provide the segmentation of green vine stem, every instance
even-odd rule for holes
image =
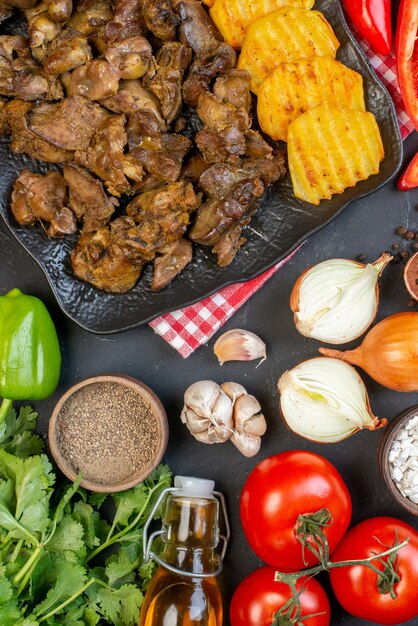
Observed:
[[[327,508],[323,508],[314,513],[305,514],[299,515],[296,523],[295,530],[296,537],[302,546],[302,556],[304,564],[308,564],[305,557],[305,552],[307,548],[323,566],[329,561],[329,545],[324,530],[334,522],[330,512]]]
[[[382,582],[379,586],[379,590],[382,589],[381,593],[390,593],[390,589],[385,585],[383,587],[383,579],[386,583],[392,578],[392,590],[394,582],[400,579],[394,570],[395,560],[398,551],[408,544],[409,537],[399,544],[396,540],[394,546],[387,550],[366,559],[362,559],[333,562],[332,561],[309,568],[305,570],[293,573],[276,572],[275,577],[275,581],[287,583],[292,589],[295,585],[297,580],[302,577],[315,575],[322,571],[330,571],[333,569],[350,566],[362,565],[370,568],[377,574]],[[388,568],[389,572],[383,571],[375,566],[371,561],[378,560]],[[390,559],[386,562],[381,560],[386,556],[394,555],[395,558]]]

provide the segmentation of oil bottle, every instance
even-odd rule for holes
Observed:
[[[188,477],[176,476],[173,489],[165,490],[154,508],[144,529],[144,557],[146,561],[153,557],[160,565],[151,581],[142,606],[139,626],[222,626],[222,599],[216,576],[221,572],[223,559],[229,538],[229,526],[223,494],[214,491],[214,481]],[[155,532],[148,538],[148,529],[156,511],[168,491],[168,494],[163,515],[163,529]],[[219,497],[223,508],[226,530],[226,535],[219,535],[219,501],[215,496]],[[160,556],[152,551],[153,540],[159,535],[161,536],[163,548]],[[221,555],[214,553],[220,539],[224,541]]]

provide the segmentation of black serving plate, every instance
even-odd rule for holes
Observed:
[[[87,283],[79,281],[72,273],[69,261],[69,254],[74,240],[48,240],[40,224],[29,228],[18,226],[9,209],[11,187],[16,176],[24,167],[43,173],[52,168],[50,164],[41,163],[22,155],[15,155],[9,149],[9,142],[4,137],[0,143],[0,211],[10,229],[21,244],[33,257],[44,271],[60,306],[67,315],[86,330],[98,333],[111,333],[131,328],[147,322],[161,314],[193,303],[229,284],[253,278],[284,258],[310,235],[327,224],[352,201],[378,189],[394,176],[400,166],[402,158],[402,144],[392,100],[374,72],[349,30],[337,0],[317,0],[315,8],[323,13],[332,26],[341,45],[336,58],[363,75],[367,109],[375,115],[381,131],[385,154],[379,173],[338,195],[315,206],[294,198],[289,175],[282,181],[274,186],[266,196],[262,206],[245,232],[248,241],[231,265],[220,269],[208,249],[196,247],[193,261],[173,283],[159,293],[151,292],[152,265],[148,266],[135,288],[126,294],[118,295],[100,291]],[[7,32],[13,32],[13,22],[7,22]]]

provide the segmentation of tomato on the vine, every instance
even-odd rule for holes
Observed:
[[[318,549],[321,537],[327,540],[330,553],[334,550],[349,526],[352,509],[350,494],[341,476],[333,465],[320,455],[308,451],[296,450],[281,453],[266,459],[257,465],[248,478],[242,491],[240,512],[243,529],[249,543],[254,551],[263,561],[284,572],[292,572],[318,563],[318,559],[311,551],[308,546]],[[308,516],[317,513],[313,520],[307,520],[306,525],[308,539],[304,549],[297,535],[305,522],[300,516]],[[315,540],[308,536],[315,532]]]
[[[395,579],[393,587],[393,599],[388,587],[384,585],[381,577],[366,565],[357,565],[333,569],[330,573],[331,585],[340,604],[350,613],[358,617],[379,624],[398,624],[418,616],[418,532],[408,524],[391,517],[377,517],[363,521],[348,531],[333,554],[333,562],[340,561],[367,559],[394,546],[395,542],[399,544],[409,537],[409,541],[407,545],[399,549],[393,563],[393,568],[399,580]],[[382,561],[376,558],[371,562],[381,571],[390,566],[390,556],[385,556]],[[389,578],[393,577],[391,570]]]
[[[328,626],[330,622],[330,608],[328,599],[323,588],[315,579],[300,578],[297,582],[296,588],[300,595],[300,613],[299,620],[296,611],[296,607],[290,607],[289,619],[286,620],[287,609],[285,606],[292,597],[292,592],[288,584],[274,581],[275,569],[265,565],[252,573],[240,583],[233,596],[230,607],[230,618],[231,626],[271,626],[275,624],[294,624],[302,623],[306,626]],[[278,611],[284,608],[283,622],[278,617],[274,618]]]

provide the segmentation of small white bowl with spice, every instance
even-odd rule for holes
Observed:
[[[168,423],[165,410],[155,393],[141,381],[122,375],[100,375],[83,380],[71,387],[58,401],[51,416],[48,435],[51,452],[59,468],[73,482],[80,472],[82,476],[81,486],[92,491],[109,493],[126,490],[145,480],[161,461],[168,443]]]
[[[382,473],[389,491],[399,504],[413,514],[418,515],[418,404],[402,413],[388,426],[381,443],[379,460]]]

